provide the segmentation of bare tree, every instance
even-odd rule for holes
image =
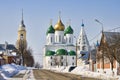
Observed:
[[[24,60],[24,65],[31,67],[35,66],[34,65],[34,61],[33,52],[31,48],[29,48],[24,52],[23,56]]]

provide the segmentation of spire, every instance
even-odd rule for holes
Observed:
[[[68,24],[70,27],[71,23],[71,19],[70,18]]]
[[[52,25],[52,19],[50,19],[50,25]]]
[[[82,22],[81,27],[82,25],[81,29],[78,39],[78,40],[77,44],[78,42],[78,46],[80,46],[79,52],[80,51],[89,51],[89,40],[88,42],[87,36],[85,32],[83,21],[82,19]],[[85,46],[85,47],[84,48],[84,46]]]
[[[84,27],[83,19],[82,18],[82,22],[81,26]]]
[[[59,11],[58,21],[59,20],[61,20],[61,11]]]
[[[22,17],[21,24],[24,28],[25,27],[23,17],[23,8],[22,11]]]

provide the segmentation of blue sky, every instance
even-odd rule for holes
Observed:
[[[50,23],[50,19],[54,20],[53,21],[53,25],[55,25],[57,22],[58,16],[59,11],[61,11],[61,17],[64,24],[65,25],[66,25],[70,18],[71,20],[71,25],[74,30],[74,35],[77,37],[79,35],[81,26],[82,19],[84,20],[85,28],[89,41],[90,40],[101,31],[101,25],[95,22],[94,19],[97,19],[103,23],[104,30],[106,30],[111,29],[116,27],[120,27],[120,0],[1,0],[0,3],[0,31],[0,43],[4,43],[6,41],[9,43],[16,44],[18,26],[19,26],[21,19],[22,7],[24,11],[24,22],[26,26],[27,34],[27,38],[28,44],[33,50],[35,55],[36,54],[42,54],[43,52],[43,48],[45,43],[46,35],[47,28],[48,28]],[[97,40],[99,38],[95,38],[95,40],[89,42],[91,43],[91,44]]]

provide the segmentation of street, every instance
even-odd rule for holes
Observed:
[[[60,73],[47,70],[41,69],[40,70],[36,69],[32,71],[34,72],[33,73],[36,80],[99,80],[97,79],[89,78],[83,77],[79,75],[72,74],[68,73]]]

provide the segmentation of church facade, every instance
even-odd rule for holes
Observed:
[[[87,35],[86,35],[84,27],[85,27],[83,23],[84,22],[82,22],[80,34],[79,34],[77,42],[77,65],[80,66],[87,64],[88,64],[88,59],[90,55],[89,56],[90,51],[90,47],[89,42],[87,38]]]
[[[53,25],[51,24],[47,31],[46,36],[46,46],[45,44],[44,49],[43,53],[44,51],[43,58],[43,64],[44,68],[60,67],[65,66],[63,67],[68,66],[76,66],[76,47],[73,43],[74,36],[73,35],[74,32],[71,26],[72,25],[67,26],[66,30],[65,27],[60,18],[60,16],[57,23],[53,28]]]

